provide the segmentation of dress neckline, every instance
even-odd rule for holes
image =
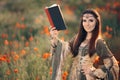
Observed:
[[[90,41],[90,39],[86,39],[81,43],[80,47],[84,47],[88,45]]]

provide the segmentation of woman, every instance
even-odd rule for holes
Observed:
[[[101,28],[101,23],[100,16],[96,11],[91,9],[88,9],[83,12],[81,17],[80,28],[77,34],[68,42],[61,41],[57,36],[58,36],[58,32],[55,28],[51,28],[50,30],[51,38],[52,36],[51,42],[51,46],[52,46],[51,50],[53,54],[53,69],[52,80],[61,80],[61,71],[64,60],[66,56],[67,55],[71,53],[73,56],[73,61],[69,75],[68,79],[71,80],[118,80],[119,67],[118,66],[117,61],[111,52],[106,45],[104,40],[100,38]],[[96,56],[99,56],[100,60],[101,58],[104,64],[101,66],[100,64],[99,67],[95,67],[94,64]]]

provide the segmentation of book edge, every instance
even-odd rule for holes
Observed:
[[[46,8],[52,8],[58,6],[58,4],[54,4],[48,7],[47,5]]]
[[[54,24],[51,17],[49,12],[47,8],[45,8],[45,11],[48,17],[48,19],[50,23],[51,26],[54,27]]]
[[[68,28],[66,26],[64,17],[62,11],[60,7],[60,5],[58,5],[58,7],[60,11],[62,17],[65,27],[64,31],[65,30]]]

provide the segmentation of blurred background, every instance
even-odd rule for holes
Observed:
[[[120,60],[120,10],[120,0],[0,0],[0,80],[50,80],[52,72],[51,63],[50,42],[49,26],[50,26],[48,19],[45,13],[44,9],[46,6],[50,6],[55,3],[59,4],[61,8],[67,28],[67,30],[63,31],[60,32],[59,37],[62,40],[68,41],[70,39],[77,33],[79,26],[81,12],[88,8],[93,8],[97,10],[100,13],[102,21],[102,35],[103,37],[106,41],[108,46],[118,61],[119,64]],[[72,61],[70,60],[65,62],[67,63],[66,64],[63,69],[63,73],[62,78],[63,80],[67,80],[67,79],[69,64]]]

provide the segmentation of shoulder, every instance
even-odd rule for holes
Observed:
[[[108,47],[104,39],[98,39],[96,43],[96,51],[99,56],[103,58],[101,59],[109,58],[107,57],[112,57],[113,55],[109,48]]]
[[[103,39],[97,39],[96,41],[96,45],[101,45],[106,44],[106,41]]]
[[[97,49],[105,48],[107,45],[105,40],[103,39],[97,39],[96,42],[96,49],[99,48]]]
[[[96,43],[104,43],[105,41],[105,40],[101,38],[102,39],[98,39],[97,38]]]
[[[76,39],[77,35],[75,35],[69,40],[69,43],[75,42],[73,41]]]

